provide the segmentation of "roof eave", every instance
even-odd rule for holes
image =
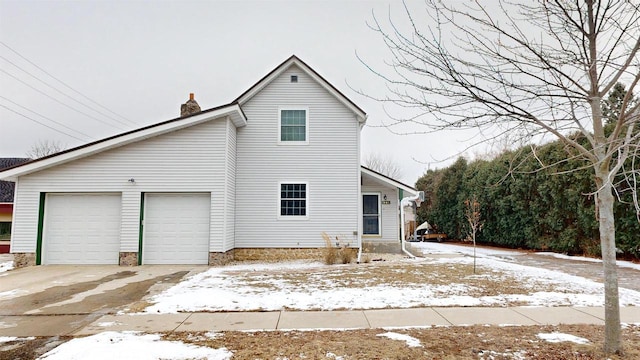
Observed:
[[[375,178],[380,181],[408,192],[414,195],[418,195],[418,191],[416,188],[412,187],[392,178],[361,165],[361,172]]]

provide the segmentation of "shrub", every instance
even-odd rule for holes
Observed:
[[[352,262],[354,257],[352,249],[347,247],[343,247],[338,251],[339,259],[342,264],[348,264]]]
[[[331,265],[335,264],[338,258],[338,249],[334,247],[330,238],[329,235],[324,232],[322,234],[326,246],[324,252],[324,263],[327,265]]]

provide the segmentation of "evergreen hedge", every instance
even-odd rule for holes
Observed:
[[[567,153],[559,141],[538,147],[526,147],[513,151],[505,152],[492,160],[478,160],[470,162],[461,157],[448,168],[427,171],[416,183],[417,188],[425,192],[426,200],[418,210],[418,222],[427,221],[454,239],[465,239],[469,233],[467,221],[464,216],[464,201],[476,194],[481,206],[482,229],[477,235],[477,242],[514,248],[542,250],[578,255],[600,256],[600,244],[595,207],[593,170],[578,158],[567,159]],[[620,183],[617,187],[622,201],[615,204],[616,242],[621,257],[640,259],[640,225],[626,184]],[[541,168],[540,162],[554,165]]]

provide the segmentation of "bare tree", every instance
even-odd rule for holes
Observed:
[[[30,158],[35,159],[40,158],[63,151],[67,147],[59,141],[49,140],[39,140],[31,146],[31,148],[26,152],[26,156]]]
[[[521,2],[500,1],[494,2],[475,1],[455,2],[436,0],[425,0],[426,10],[416,14],[406,3],[404,16],[410,21],[407,29],[389,17],[389,23],[384,25],[374,16],[371,28],[380,34],[392,56],[388,69],[368,68],[384,80],[388,94],[384,96],[368,94],[371,98],[397,105],[405,112],[412,108],[414,113],[398,117],[386,126],[417,124],[425,126],[429,132],[445,129],[471,129],[497,135],[519,133],[533,143],[555,138],[566,144],[568,159],[579,158],[594,172],[594,187],[605,280],[605,353],[622,353],[613,207],[615,200],[613,182],[615,177],[623,175],[635,190],[639,171],[637,158],[640,146],[640,110],[631,95],[640,80],[640,3],[636,0],[621,1],[617,0],[541,0]],[[614,120],[608,119],[613,129],[606,132],[601,105],[603,98],[619,81],[630,84],[624,95],[620,112]]]
[[[473,273],[476,274],[476,236],[477,232],[481,230],[483,225],[481,221],[480,203],[478,201],[476,195],[473,195],[472,198],[465,200],[465,216],[468,222],[473,243],[474,252],[473,253],[474,262],[473,265]]]
[[[393,158],[388,156],[384,156],[377,153],[369,153],[363,160],[364,166],[370,169],[392,178],[396,179],[400,178],[403,174],[401,169]]]

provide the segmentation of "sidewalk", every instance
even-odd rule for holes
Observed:
[[[45,336],[64,335],[83,336],[108,331],[176,332],[217,331],[229,331],[317,330],[333,330],[383,328],[479,325],[534,325],[587,324],[604,325],[604,309],[600,307],[512,307],[508,308],[488,307],[432,307],[426,308],[339,311],[298,311],[197,313],[125,315],[96,315],[96,320],[84,327],[62,326],[54,326],[64,324],[69,325],[78,320],[80,315],[55,315],[5,316],[0,319],[0,336]],[[640,307],[621,307],[621,323],[640,324]]]

